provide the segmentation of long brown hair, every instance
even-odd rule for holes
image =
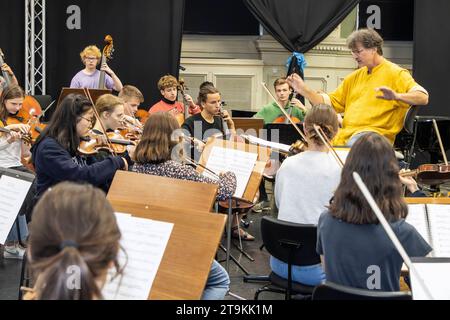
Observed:
[[[340,183],[335,193],[334,198],[329,208],[332,216],[349,223],[358,224],[376,224],[379,222],[365,198],[358,188],[352,176],[353,172],[357,172],[366,184],[373,197],[388,221],[393,221],[407,217],[407,205],[403,198],[402,193],[403,189],[398,175],[399,171],[399,167],[392,147],[386,138],[376,133],[372,132],[364,135],[359,139],[355,143],[352,147],[342,171]]]
[[[307,113],[304,119],[304,129],[309,139],[319,146],[323,145],[322,141],[315,131],[313,125],[317,125],[321,128],[328,139],[332,140],[336,134],[338,130],[339,125],[337,115],[333,108],[327,105],[323,104],[318,104],[320,105],[313,106]]]
[[[87,184],[81,185],[69,182],[63,182],[48,190],[34,208],[33,217],[30,228],[29,249],[29,261],[36,280],[35,287],[38,299],[65,300],[85,300],[102,298],[101,290],[95,281],[104,276],[112,262],[116,266],[116,270],[121,273],[120,267],[117,259],[121,234],[114,215],[114,211],[101,190]],[[73,270],[79,270],[79,286],[72,288],[68,286],[75,274]]]
[[[0,119],[1,121],[5,121],[8,116],[8,111],[7,111],[5,102],[8,100],[19,98],[24,98],[25,96],[24,90],[19,86],[17,85],[12,85],[6,88],[5,88],[0,97]]]
[[[134,152],[134,161],[141,164],[150,163],[160,163],[171,159],[172,155],[172,151],[179,142],[172,138],[175,130],[180,129],[179,124],[173,116],[166,112],[156,112],[149,117],[144,127],[141,139]]]

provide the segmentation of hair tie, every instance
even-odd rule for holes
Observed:
[[[60,247],[60,250],[62,250],[67,247],[72,247],[77,249],[79,246],[76,241],[70,240],[66,240],[62,241],[59,247]]]

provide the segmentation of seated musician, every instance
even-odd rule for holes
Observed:
[[[30,266],[33,271],[33,289],[28,289],[24,296],[24,300],[97,300],[102,299],[101,289],[106,282],[108,271],[111,267],[115,267],[117,275],[121,275],[123,266],[119,265],[118,256],[120,244],[121,233],[117,224],[113,209],[102,191],[87,184],[79,184],[64,182],[55,186],[49,191],[45,193],[34,209],[30,232],[28,257]],[[72,274],[67,271],[77,266],[80,285],[78,289],[67,285],[69,278]]]
[[[85,137],[92,127],[95,120],[93,107],[90,101],[84,96],[76,94],[69,94],[56,109],[49,123],[40,136],[32,148],[32,160],[35,166],[37,181],[37,197],[39,197],[50,187],[62,181],[72,181],[85,182],[107,189],[107,185],[111,182],[116,170],[122,169],[127,170],[128,168],[127,160],[119,156],[108,156],[104,160],[91,164],[87,163],[86,157],[80,155],[78,151],[80,144],[80,138]]]
[[[4,90],[0,100],[0,127],[12,130],[8,133],[4,133],[0,132],[0,167],[7,168],[24,172],[33,173],[23,165],[21,161],[22,157],[29,154],[29,145],[21,138],[29,132],[30,126],[26,124],[7,124],[8,117],[15,114],[21,109],[25,94],[21,87],[15,85],[11,85]],[[30,215],[32,200],[33,196],[31,191],[30,196],[25,199],[24,211],[20,213],[9,234],[2,252],[4,257],[10,259],[22,259],[25,251],[26,250],[19,245],[18,240],[23,240],[27,239],[28,231],[26,217]],[[17,227],[16,223],[19,223],[20,233],[20,239],[17,231]]]
[[[136,118],[136,114],[138,110],[139,105],[144,102],[144,97],[140,90],[136,87],[131,85],[125,85],[119,93],[118,97],[122,99],[124,104],[125,119],[130,123],[138,127],[138,128],[142,128],[141,122]]]
[[[99,115],[101,123],[96,119],[95,124],[89,133],[90,136],[97,137],[102,140],[105,145],[107,145],[107,141],[103,132],[104,128],[107,134],[115,134],[114,139],[125,140],[127,139],[121,136],[118,129],[124,126],[124,103],[122,99],[111,94],[106,94],[101,96],[97,99],[95,107]],[[96,162],[102,160],[110,155],[110,151],[101,150],[94,155],[88,157],[88,163]],[[128,151],[134,150],[134,146],[130,145],[125,152],[120,155],[125,158],[126,158],[129,164],[131,164],[131,160],[128,155]]]
[[[308,145],[307,151],[298,154],[287,158],[282,164],[277,173],[274,193],[276,204],[278,208],[278,219],[296,223],[317,225],[320,215],[325,209],[333,195],[334,191],[339,183],[341,170],[338,164],[314,130],[314,124],[321,128],[329,140],[333,139],[338,130],[338,119],[334,110],[326,105],[317,105],[306,114],[303,125]],[[292,279],[297,282],[312,286],[318,285],[326,278],[321,264],[310,266],[292,266]],[[287,264],[271,256],[270,263],[272,271],[278,275],[287,279],[288,275],[288,268]]]
[[[99,85],[100,71],[96,69],[97,65],[101,62],[102,55],[98,47],[92,45],[86,47],[80,54],[81,60],[85,67],[84,69],[80,71],[72,78],[70,86],[72,88],[79,88],[98,89]],[[121,81],[112,69],[105,63],[101,66],[100,70],[105,72],[105,87],[108,89],[112,89],[116,91],[121,91],[123,86]]]
[[[186,119],[181,128],[186,131],[186,133],[195,139],[196,143],[200,146],[200,151],[204,141],[206,141],[209,137],[223,135],[227,134],[225,126],[227,126],[230,133],[235,133],[234,123],[227,110],[223,110],[221,106],[221,96],[219,90],[210,82],[205,82],[201,84],[198,97],[198,102],[201,107],[202,111]],[[197,159],[199,155],[194,153],[194,158]]]
[[[180,163],[178,158],[183,149],[176,149],[179,145],[179,140],[174,138],[174,131],[180,128],[175,118],[164,112],[157,112],[149,117],[145,125],[142,137],[136,148],[134,155],[134,159],[135,163],[132,168],[132,171],[136,172],[178,179],[217,184],[219,185],[218,196],[219,200],[227,199],[234,194],[236,187],[236,178],[234,174],[230,172],[220,174],[219,182],[203,176],[190,166]],[[229,282],[228,273],[214,260],[211,269],[203,295],[202,299],[223,299],[228,290]]]
[[[408,255],[412,257],[423,257],[430,253],[432,249],[415,228],[405,221],[408,211],[408,207],[402,195],[403,190],[399,176],[399,167],[389,140],[379,134],[372,132],[359,138],[352,147],[342,171],[340,183],[335,192],[334,197],[328,209],[320,216],[318,226],[317,253],[321,255],[327,280],[338,284],[357,288],[387,291],[398,291],[401,268],[403,261],[365,198],[357,186],[352,176],[353,172],[358,172],[376,201]],[[378,270],[376,276],[371,270]]]
[[[359,69],[347,76],[334,92],[327,94],[320,94],[307,87],[303,80],[296,74],[289,76],[288,81],[291,86],[314,105],[322,103],[330,105],[339,113],[344,113],[342,127],[334,141],[335,145],[346,145],[350,146],[360,137],[369,132],[376,132],[384,136],[393,144],[396,136],[403,127],[404,118],[410,105],[426,105],[428,101],[428,92],[416,82],[407,70],[389,61],[383,57],[383,39],[374,29],[361,29],[352,33],[347,40],[348,45],[353,57],[358,64]]]
[[[149,114],[161,111],[170,113],[176,117],[180,115],[184,117],[184,110],[185,106],[180,102],[177,101],[178,93],[178,81],[174,76],[170,75],[165,75],[159,79],[157,86],[160,91],[162,98],[159,102],[153,105],[149,110]],[[201,111],[199,107],[194,102],[191,96],[186,93],[184,97],[188,105],[189,111],[188,109],[189,114],[196,114]],[[183,120],[178,123],[182,124]]]
[[[294,97],[290,100],[289,98],[292,92],[292,90],[286,80],[286,78],[277,78],[274,83],[274,88],[277,100],[280,105],[284,107],[285,111],[293,117],[301,121],[303,121],[305,113],[307,109],[302,103],[302,102]],[[264,120],[264,124],[273,123],[278,119],[285,118],[282,112],[275,101],[262,107],[253,117],[256,118],[261,118]]]

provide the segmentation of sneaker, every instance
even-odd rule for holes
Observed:
[[[25,253],[25,249],[16,244],[16,245],[7,246],[7,245],[4,246],[4,250],[3,257],[6,259],[23,259],[23,257]]]
[[[262,211],[266,211],[271,210],[270,203],[269,201],[261,201],[254,206],[253,205],[252,211],[256,213],[261,213]]]

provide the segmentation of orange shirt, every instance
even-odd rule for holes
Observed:
[[[173,104],[169,104],[165,102],[161,99],[160,101],[152,106],[149,110],[149,114],[152,114],[160,111],[167,112],[171,111],[175,114],[179,113],[184,114],[184,105],[180,102],[178,102],[178,101]]]

